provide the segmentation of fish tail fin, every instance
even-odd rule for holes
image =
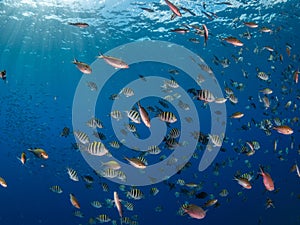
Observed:
[[[78,61],[75,57],[72,62],[74,64],[78,63]]]

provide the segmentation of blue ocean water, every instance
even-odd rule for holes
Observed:
[[[281,1],[172,1],[180,10],[183,16],[170,20],[172,13],[165,1],[67,1],[32,1],[28,0],[18,1],[0,1],[1,30],[0,43],[1,48],[0,71],[6,70],[7,79],[0,82],[0,133],[0,176],[7,182],[7,187],[0,187],[1,203],[0,224],[89,224],[98,223],[96,217],[105,213],[111,220],[106,223],[121,224],[117,209],[112,202],[114,190],[120,196],[123,212],[123,224],[222,224],[300,224],[299,209],[300,204],[299,179],[296,171],[291,172],[291,168],[299,161],[299,85],[293,77],[299,69],[299,1]],[[96,130],[106,136],[102,141],[114,158],[128,165],[124,157],[136,157],[142,154],[138,151],[132,151],[125,141],[117,138],[112,124],[119,124],[129,137],[129,133],[123,123],[113,120],[108,116],[114,103],[130,100],[120,93],[119,99],[111,100],[111,95],[119,93],[124,86],[137,79],[139,87],[134,89],[137,100],[133,106],[138,109],[136,102],[140,100],[152,119],[162,111],[173,112],[178,118],[178,122],[161,127],[169,130],[176,127],[181,129],[185,123],[192,131],[204,133],[204,141],[198,143],[186,166],[177,164],[171,159],[184,160],[171,155],[175,150],[170,150],[162,140],[159,146],[162,151],[159,155],[143,155],[149,166],[168,159],[172,168],[178,165],[178,173],[161,181],[152,180],[153,185],[135,186],[145,194],[141,200],[130,199],[126,194],[132,188],[127,182],[132,174],[127,173],[127,181],[107,179],[96,174],[86,159],[86,151],[73,148],[79,142],[74,136],[74,105],[81,104],[73,100],[80,87],[91,94],[80,99],[87,102],[97,97],[96,109],[82,108],[102,121],[104,128]],[[184,71],[177,67],[160,62],[142,62],[130,64],[128,69],[112,70],[116,73],[105,84],[97,83],[103,75],[105,61],[96,58],[100,52],[104,54],[116,48],[120,48],[120,55],[112,55],[129,63],[132,53],[122,51],[122,47],[130,43],[149,41],[168,42],[171,49],[173,45],[179,45],[201,57],[208,66],[205,70],[199,67],[194,73],[203,73],[206,79],[200,86]],[[213,110],[214,103],[205,104],[192,94],[197,90],[204,89],[209,76],[208,67],[212,70],[214,75],[210,77],[217,82],[226,98],[225,87],[231,88],[238,99],[238,104],[232,104],[228,98],[224,104],[226,111],[218,112]],[[221,150],[208,168],[203,171],[197,169],[206,148],[216,150],[207,139],[212,123],[222,124],[224,117],[226,122]],[[186,116],[179,116],[178,100],[189,101],[182,96],[189,96],[189,100],[197,110],[197,117],[188,123]],[[185,204],[194,204],[207,210],[205,218],[199,220],[181,212]],[[163,89],[163,82],[149,87],[153,75],[163,79],[176,81],[184,91],[179,97],[177,89]],[[261,164],[275,182],[275,191],[266,191],[262,177],[257,175]],[[199,58],[183,57],[175,51],[171,58],[181,64],[199,65]],[[93,73],[89,75],[82,74],[71,61],[75,58],[92,66]],[[246,173],[251,174],[251,189],[245,189],[234,180],[235,175],[240,176]],[[283,135],[274,130],[276,117],[280,124],[293,128],[293,135]],[[136,125],[138,136],[142,140],[154,134],[142,123]],[[49,159],[36,158],[28,148],[42,148],[49,154]],[[243,148],[253,141],[259,142],[260,148],[252,155],[247,155]],[[99,87],[104,86],[96,96],[85,83],[93,79]],[[67,166],[75,169],[80,177],[78,182],[71,180],[67,173]],[[196,33],[197,25],[201,31],[205,23],[209,33],[206,47],[204,37]],[[243,41],[243,46],[234,46],[223,39],[231,36]],[[80,203],[80,209],[74,208],[69,199],[70,192],[74,194]],[[158,95],[172,95],[174,99],[163,105],[159,101]],[[139,97],[156,87],[159,91],[156,96]],[[49,188],[58,184],[64,191],[60,194],[52,192]],[[268,81],[260,80],[256,75],[261,71],[269,75]],[[70,25],[69,22],[84,22],[90,25],[85,28]],[[179,147],[183,151],[192,144],[180,139]],[[203,205],[210,199],[217,199],[218,203],[210,208]],[[110,141],[124,142],[118,150],[110,146]],[[132,167],[138,175],[151,177],[148,172]],[[23,166],[19,159],[22,152],[26,153],[28,160]],[[229,117],[236,112],[241,112],[245,115],[238,120]],[[64,127],[70,128],[70,135],[62,138],[61,133]],[[272,127],[264,130],[262,123],[266,119],[272,123]],[[267,87],[273,90],[272,94],[266,95],[259,91]],[[255,22],[259,27],[250,29],[244,22]],[[99,210],[90,204],[96,200],[103,204]],[[88,185],[83,176],[93,176],[93,183]],[[263,96],[271,100],[268,109],[264,106]],[[156,196],[151,195],[149,190],[154,187],[160,191]],[[134,207],[132,211],[125,209],[126,202],[132,203]],[[177,28],[185,29],[185,34],[170,31]],[[219,195],[224,188],[229,192],[225,198]],[[274,207],[265,207],[268,199],[273,201]],[[269,33],[262,32],[263,26],[272,29]],[[77,209],[84,215],[79,217],[73,214]],[[200,130],[196,129],[196,119],[200,120]],[[109,190],[103,191],[103,184],[108,185]],[[164,57],[165,51],[162,47],[160,54]],[[222,121],[213,121],[216,115]],[[122,114],[126,119],[126,113],[122,110]],[[179,7],[189,9],[191,13]]]

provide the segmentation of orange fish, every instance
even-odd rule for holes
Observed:
[[[71,193],[70,194],[70,201],[73,206],[78,209],[80,209],[80,205],[78,201],[75,196]]]
[[[289,128],[291,127],[284,125],[280,125],[282,126],[273,127],[273,129],[277,131],[277,132],[285,135],[289,135],[293,134],[293,132],[292,128]]]
[[[286,47],[286,52],[289,57],[291,53],[291,51],[290,47]]]
[[[118,195],[116,191],[114,193],[114,202],[116,206],[120,217],[122,218],[123,216],[122,210],[122,206]]]
[[[85,74],[91,74],[92,72],[92,71],[91,67],[87,64],[83,62],[78,61],[75,57],[73,61],[71,62],[74,64],[75,64],[79,71],[80,71]]]
[[[99,54],[98,58],[103,59],[104,59],[105,62],[110,65],[117,69],[125,69],[129,68],[129,65],[125,62],[120,59],[105,55],[104,55],[100,53]]]
[[[260,165],[260,171],[262,171],[258,174],[262,175],[263,179],[263,183],[266,189],[266,190],[270,191],[274,191],[275,187],[274,189],[274,183],[270,175],[270,174],[267,173],[263,171],[263,169]]]

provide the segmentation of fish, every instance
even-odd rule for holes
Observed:
[[[89,27],[89,24],[84,22],[68,22],[68,24],[74,26],[82,28],[86,28]]]
[[[299,71],[299,69],[298,69],[294,71],[293,75],[293,79],[296,84],[298,83]]]
[[[139,7],[143,10],[151,13],[156,12],[152,9],[143,7]]]
[[[204,46],[208,45],[207,44],[208,36],[208,30],[205,24],[203,24],[202,27],[204,31]]]
[[[83,62],[78,61],[75,57],[73,61],[71,62],[74,64],[75,64],[79,71],[80,71],[85,74],[91,74],[92,72],[92,71],[91,67],[87,64]]]
[[[141,106],[140,102],[136,103],[138,104],[138,108],[142,121],[145,125],[146,126],[149,128],[151,127],[150,120],[149,116],[147,112],[144,108],[144,107]]]
[[[196,14],[189,9],[184,7],[180,7],[180,9],[184,10],[186,12],[190,13],[192,16],[196,16]]]
[[[229,193],[227,189],[223,189],[219,192],[219,196],[223,197],[227,197]]]
[[[265,204],[266,208],[267,209],[272,207],[273,208],[275,208],[273,201],[269,198],[268,197]]]
[[[152,187],[150,190],[150,194],[153,196],[157,195],[159,193],[159,189],[156,187]]]
[[[167,0],[165,0],[165,2],[171,10],[175,15],[181,17],[182,15],[180,11],[174,4]]]
[[[0,71],[0,78],[5,81],[6,81],[6,70],[2,70],[4,71]]]
[[[100,215],[96,217],[96,221],[97,220],[101,223],[106,223],[110,221],[111,221],[111,220],[108,215],[104,214],[100,214]]]
[[[112,161],[102,162],[101,161],[101,166],[103,166],[114,170],[118,170],[122,167],[120,165],[117,161],[113,160],[110,160]]]
[[[205,102],[206,103],[214,102],[215,100],[215,98],[212,92],[206,89],[201,90],[197,91],[198,92],[197,96],[196,96],[198,100],[201,100]]]
[[[232,118],[239,119],[243,117],[244,115],[245,114],[240,112],[236,112],[234,113],[229,117]]]
[[[85,84],[90,88],[91,91],[97,91],[98,89],[98,87],[96,83],[91,81],[89,81]]]
[[[114,200],[115,206],[116,206],[120,217],[122,218],[123,216],[122,206],[118,195],[116,191],[114,191]]]
[[[258,71],[257,77],[262,80],[265,81],[266,81],[270,78],[269,77],[265,72],[260,71],[259,73]]]
[[[126,111],[128,117],[132,122],[140,124],[141,122],[140,114],[135,110],[129,110],[131,111]]]
[[[122,113],[118,110],[113,110],[110,114],[110,116],[118,121],[122,119]]]
[[[84,145],[89,143],[90,141],[90,140],[87,134],[81,131],[74,131],[74,135],[83,145],[84,143]]]
[[[238,183],[239,184],[244,188],[247,189],[251,189],[252,187],[251,183],[250,182],[252,178],[253,177],[248,174],[244,174],[240,176],[234,176],[234,181],[235,179]]]
[[[38,148],[34,149],[28,149],[28,151],[32,152],[36,157],[44,159],[48,159],[48,157],[49,157],[47,153],[44,149]]]
[[[129,65],[125,62],[120,59],[105,55],[104,55],[100,53],[99,54],[98,58],[103,59],[104,59],[106,63],[112,66],[117,69],[125,69],[129,68]]]
[[[70,179],[74,181],[79,181],[78,175],[76,171],[73,169],[68,167],[67,169],[67,173],[68,173]]]
[[[192,204],[189,204],[187,205],[183,208],[184,212],[188,214],[191,217],[197,219],[203,219],[206,215],[206,211],[205,211],[200,207],[196,205]]]
[[[70,129],[68,127],[64,127],[60,135],[62,137],[67,137],[70,133]]]
[[[126,87],[122,89],[119,94],[122,94],[126,97],[130,97],[134,96],[134,90],[132,88]]]
[[[103,128],[103,124],[102,123],[98,118],[92,117],[91,119],[87,121],[86,125],[89,127],[94,128],[98,128],[102,129]]]
[[[70,193],[69,197],[70,195],[70,201],[73,206],[78,209],[80,209],[80,205],[77,199],[74,195],[75,194]]]
[[[109,168],[106,169],[99,172],[99,173],[102,177],[109,178],[114,178],[118,176],[118,172],[116,170]]]
[[[297,164],[295,164],[297,174],[300,179],[300,173],[299,168]]]
[[[222,39],[224,40],[228,43],[232,44],[232,45],[240,47],[244,45],[243,42],[242,42],[236,38],[231,36],[227,37]]]
[[[245,25],[248,27],[253,28],[257,28],[258,26],[258,24],[254,22],[244,22],[244,26]]]
[[[53,192],[56,193],[61,194],[63,191],[60,186],[56,185],[53,185],[55,186],[51,186],[49,189]]]
[[[278,133],[286,135],[290,135],[294,133],[293,132],[292,128],[288,127],[290,126],[284,125],[280,125],[282,126],[275,126],[272,128],[278,132]]]
[[[269,175],[266,171],[265,173],[263,169],[260,165],[260,173],[258,174],[262,175],[263,179],[263,183],[266,189],[266,190],[270,191],[274,191],[275,190],[274,183],[270,175],[270,173]]]
[[[27,159],[26,153],[24,151],[23,153],[22,151],[21,156],[20,158],[17,157],[18,160],[20,160],[20,162],[24,165],[26,163]]]
[[[216,205],[216,204],[218,201],[218,199],[211,199],[209,200],[204,203],[204,207],[210,207],[214,205]]]
[[[143,198],[144,196],[143,192],[139,189],[136,188],[132,188],[131,190],[127,192],[127,197],[132,198],[135,200],[139,200]]]
[[[178,120],[177,119],[174,113],[170,112],[162,112],[158,114],[158,116],[161,120],[161,121],[169,123],[174,123]]]
[[[102,206],[102,205],[99,201],[95,200],[90,203],[94,208],[101,208]]]
[[[4,178],[0,177],[0,185],[5,188],[7,187],[7,183]]]
[[[144,169],[146,168],[146,164],[139,158],[130,158],[124,157],[124,159],[128,161],[130,164],[136,168],[140,169]]]
[[[185,34],[189,32],[191,30],[184,28],[178,28],[170,30],[170,32],[174,32],[180,34]]]
[[[108,154],[108,150],[102,142],[99,142],[95,141],[93,142],[88,144],[88,147],[87,145],[86,150],[89,154],[97,156],[103,156],[107,154]]]
[[[76,209],[73,213],[73,215],[77,217],[82,218],[84,217],[84,215],[81,211],[77,210]]]

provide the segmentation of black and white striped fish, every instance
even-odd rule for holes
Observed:
[[[205,102],[214,102],[215,100],[215,98],[212,92],[206,89],[202,90],[199,90],[198,92],[197,99],[200,100],[204,101]]]
[[[86,148],[86,150],[89,154],[97,156],[102,156],[108,153],[108,151],[104,144],[101,142],[93,141],[95,142],[89,143],[89,144]]]
[[[170,112],[162,112],[158,114],[158,117],[163,121],[169,123],[173,123],[177,121],[177,119],[174,113]]]
[[[143,198],[144,196],[143,192],[139,189],[135,188],[132,188],[131,190],[127,192],[127,197],[137,200],[139,200]]]
[[[78,175],[76,171],[73,169],[68,167],[67,169],[67,173],[68,173],[70,179],[74,181],[79,181]]]
[[[90,140],[87,134],[81,131],[74,131],[74,134],[77,139],[83,144],[87,144],[91,141]]]
[[[127,111],[127,115],[129,119],[131,119],[132,122],[137,123],[141,123],[140,113],[139,115],[138,111],[134,110],[129,110],[131,111]]]

